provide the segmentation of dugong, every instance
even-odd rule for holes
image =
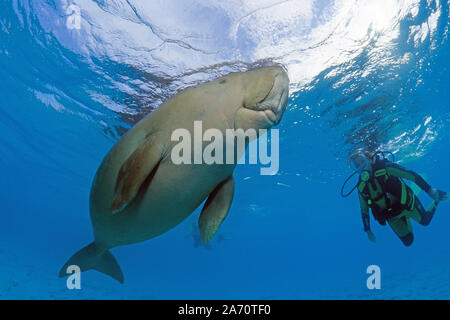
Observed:
[[[289,79],[284,69],[278,66],[258,68],[250,71],[232,73],[210,82],[186,89],[174,96],[140,121],[125,134],[113,147],[106,156],[98,169],[92,184],[90,195],[90,216],[94,233],[94,241],[73,255],[60,270],[59,277],[67,276],[67,268],[72,265],[76,265],[83,271],[94,269],[110,276],[120,282],[124,283],[124,276],[118,263],[109,250],[114,247],[141,242],[158,236],[173,228],[186,218],[206,199],[198,221],[201,237],[206,244],[210,241],[227,215],[234,195],[234,184],[233,172],[237,163],[189,164],[175,164],[171,156],[172,150],[178,142],[172,140],[172,135],[175,130],[183,128],[194,135],[194,122],[201,121],[203,130],[217,129],[225,135],[226,129],[267,129],[279,123],[287,106],[289,86]]]

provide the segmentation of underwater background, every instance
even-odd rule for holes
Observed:
[[[450,298],[450,203],[442,203],[428,228],[414,223],[415,243],[406,249],[390,228],[371,223],[378,243],[371,243],[364,234],[357,195],[342,200],[339,189],[351,172],[346,157],[360,147],[392,151],[400,164],[426,175],[431,186],[450,191],[450,139],[449,48],[450,0],[303,0],[299,1],[253,0],[208,1],[192,0],[45,0],[1,0],[0,11],[0,299],[446,299]],[[241,71],[278,62],[287,67],[291,81],[289,105],[280,126],[280,171],[275,176],[261,176],[257,165],[239,165],[235,171],[236,191],[230,213],[210,245],[201,244],[196,226],[199,210],[175,228],[157,238],[143,243],[112,249],[125,274],[124,286],[95,270],[82,274],[82,290],[67,290],[66,281],[56,275],[69,256],[93,239],[88,207],[89,191],[95,172],[109,149],[132,125],[180,90],[234,71]],[[367,267],[374,264],[382,269],[381,291],[366,289]],[[426,207],[431,201],[426,195],[421,197]]]

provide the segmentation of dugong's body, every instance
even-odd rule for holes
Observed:
[[[279,67],[267,67],[245,72],[233,73],[211,82],[187,89],[173,97],[138,123],[117,142],[104,159],[97,172],[91,188],[90,201],[90,215],[94,231],[95,241],[75,254],[62,268],[59,276],[65,276],[68,265],[78,265],[82,271],[94,269],[107,274],[123,283],[123,275],[115,259],[108,250],[113,247],[140,242],[153,238],[171,229],[187,217],[207,198],[199,220],[200,231],[204,242],[210,241],[228,212],[232,201],[234,190],[233,172],[235,164],[189,164],[175,164],[172,160],[172,149],[178,142],[171,139],[173,132],[178,129],[187,129],[194,139],[194,121],[201,121],[203,132],[212,128],[220,130],[225,137],[225,129],[259,129],[268,128],[279,123],[287,105],[289,80],[285,71]]]

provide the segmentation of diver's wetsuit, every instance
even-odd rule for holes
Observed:
[[[433,206],[429,211],[425,210],[419,199],[401,178],[409,180],[415,183],[428,194],[431,188],[429,184],[421,177],[415,173],[389,161],[377,159],[372,166],[372,173],[368,181],[359,180],[358,185],[358,190],[364,227],[365,232],[370,230],[370,221],[369,208],[371,208],[373,216],[380,224],[385,225],[387,221],[393,230],[406,246],[411,245],[414,239],[410,219],[411,218],[423,225],[428,225],[431,221],[436,210],[436,206]]]

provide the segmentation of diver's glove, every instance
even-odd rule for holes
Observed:
[[[372,242],[376,242],[376,238],[374,234],[371,230],[367,230],[366,232],[369,240]]]
[[[433,188],[432,188],[428,191],[428,195],[437,203],[438,203],[441,201],[445,201],[450,200],[449,195],[449,194],[443,191]]]

